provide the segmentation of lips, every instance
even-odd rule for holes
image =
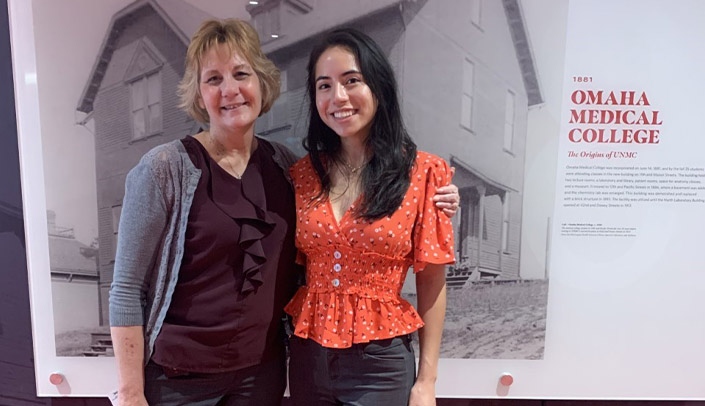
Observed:
[[[241,103],[239,104],[233,104],[221,107],[222,110],[229,111],[234,110],[242,106],[247,105],[247,103]]]
[[[354,114],[354,110],[346,110],[342,111],[337,111],[332,113],[332,116],[337,119],[341,119],[349,117],[353,115]]]

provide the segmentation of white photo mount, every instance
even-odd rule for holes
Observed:
[[[588,240],[587,254],[571,251],[574,247],[561,237],[561,220],[566,218],[557,199],[552,225],[551,280],[544,356],[543,360],[441,359],[436,393],[439,397],[468,398],[664,400],[705,400],[705,350],[701,344],[705,339],[704,264],[692,254],[702,251],[698,227],[683,226],[683,219],[669,212],[666,218],[674,223],[657,220],[663,213],[653,210],[655,224],[663,225],[662,256],[638,269],[617,267],[618,261],[593,251]],[[556,153],[566,134],[568,97],[575,77],[590,77],[597,85],[618,89],[645,89],[664,114],[663,145],[693,161],[692,150],[704,150],[693,140],[689,149],[681,139],[698,132],[700,125],[686,126],[705,109],[699,97],[693,97],[692,106],[683,107],[684,88],[695,87],[701,95],[700,82],[694,83],[672,70],[669,75],[643,77],[652,67],[644,65],[639,75],[620,70],[625,49],[645,45],[620,32],[615,25],[602,25],[598,9],[608,7],[622,18],[618,27],[650,27],[643,35],[663,34],[656,16],[678,20],[705,10],[705,5],[693,0],[603,0],[520,0],[528,20],[546,103],[533,108],[529,122],[529,148],[536,155],[527,157],[526,190],[535,195],[559,194],[554,185],[555,167],[546,169],[545,162],[557,162]],[[56,351],[48,243],[44,154],[41,133],[50,129],[41,127],[41,98],[50,97],[51,87],[38,88],[37,64],[33,8],[48,0],[8,0],[10,19],[17,116],[37,388],[38,396],[84,396],[105,397],[117,387],[117,376],[113,357],[57,357]],[[699,46],[705,39],[705,33],[695,25],[683,24],[693,30],[680,31],[673,25],[665,45],[655,40],[649,47],[665,54],[668,48],[684,47],[691,66],[702,67],[703,60]],[[643,243],[633,244],[643,258],[654,252],[655,234],[647,234]],[[690,206],[687,211],[699,226],[702,212]],[[676,97],[667,97],[658,89],[672,88]],[[600,46],[591,47],[586,37],[593,35]],[[628,11],[641,10],[639,18],[629,17]],[[548,43],[565,32],[566,40]],[[533,32],[540,25],[549,34]],[[528,219],[533,212],[525,207],[524,217]],[[662,329],[654,322],[668,326]]]
[[[113,358],[94,358],[56,357],[54,324],[47,231],[46,200],[44,192],[44,168],[41,138],[40,114],[33,23],[32,2],[9,0],[8,4],[9,10],[19,145],[27,255],[35,362],[35,374],[38,396],[104,396],[117,387],[117,377]],[[57,374],[64,378],[57,380]],[[54,385],[51,380],[59,384]]]

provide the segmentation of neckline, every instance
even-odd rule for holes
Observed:
[[[331,214],[334,223],[340,230],[344,220],[352,214],[354,208],[356,208],[362,198],[362,192],[353,201],[349,207],[342,213],[340,219],[336,218],[335,213],[331,199],[329,194],[326,199],[326,203]]]
[[[218,170],[225,174],[230,178],[240,181],[244,178],[254,159],[258,156],[258,152],[260,149],[260,144],[262,140],[253,135],[252,143],[254,144],[254,148],[250,151],[250,155],[244,169],[239,175],[239,177],[229,171],[219,164],[217,160],[213,157],[206,146],[195,135],[190,137],[198,144],[201,151],[205,156],[208,162],[218,167]],[[204,134],[206,140],[211,143],[215,140],[207,129],[198,134]],[[235,173],[237,173],[231,163],[228,156],[224,154],[224,158],[231,170]]]
[[[192,136],[189,138],[198,145],[199,150],[208,163],[210,168],[216,167],[218,171],[228,176],[228,178],[237,181],[242,182],[246,175],[251,172],[250,167],[258,162],[260,147],[261,140],[257,139],[257,147],[252,152],[245,168],[239,178],[235,176],[219,165],[217,161],[213,158],[206,148],[199,140]]]

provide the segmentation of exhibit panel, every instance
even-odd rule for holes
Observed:
[[[125,173],[153,146],[193,133],[199,126],[176,108],[174,88],[183,72],[183,52],[200,21],[211,16],[251,19],[261,35],[264,49],[283,72],[282,95],[270,112],[258,120],[256,131],[301,153],[299,142],[306,117],[303,64],[313,39],[325,30],[349,24],[367,32],[381,44],[397,72],[406,122],[419,148],[439,155],[456,167],[455,182],[461,190],[461,209],[454,221],[457,263],[448,269],[449,301],[437,389],[438,397],[562,399],[705,399],[704,308],[705,264],[697,245],[705,222],[705,161],[700,156],[699,122],[704,86],[696,77],[705,70],[703,53],[705,4],[695,0],[468,0],[300,1],[310,6],[287,11],[291,2],[251,5],[223,0],[65,0],[59,5],[50,0],[9,0],[37,387],[38,396],[107,396],[118,387],[107,317],[107,296],[112,276]],[[158,97],[159,114],[139,124],[130,113],[135,77],[144,78]],[[271,5],[278,12],[277,37],[263,16]],[[412,301],[416,292],[409,284],[402,293]]]

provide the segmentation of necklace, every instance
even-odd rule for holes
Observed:
[[[360,166],[356,167],[355,167],[351,165],[346,161],[341,161],[351,174],[355,174],[365,167],[367,162],[363,162]]]
[[[223,168],[230,174],[237,179],[242,179],[242,173],[236,170],[231,160],[230,156],[226,151],[223,145],[214,138],[212,134],[208,133],[208,139],[213,147],[214,153],[217,158],[216,162],[220,163],[221,160],[224,160],[228,168]]]
[[[242,178],[242,174],[234,169],[234,167],[228,155],[223,155],[223,157],[228,165],[229,169],[230,169],[229,173],[235,177],[236,179],[240,179]]]

